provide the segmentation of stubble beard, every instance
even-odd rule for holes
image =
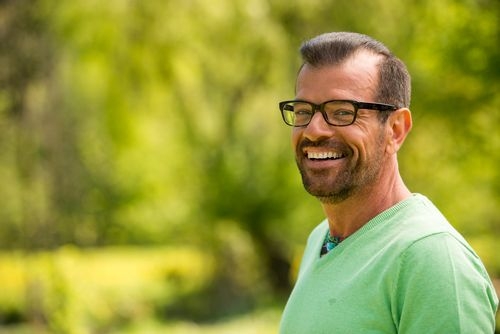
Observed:
[[[298,161],[297,164],[301,175],[304,188],[310,194],[315,197],[321,202],[325,204],[335,204],[340,203],[350,197],[354,190],[349,181],[351,178],[350,172],[344,171],[335,176],[329,175],[331,171],[314,172],[314,173],[306,171]]]
[[[375,185],[383,167],[383,158],[384,154],[382,146],[383,138],[379,137],[379,142],[376,147],[380,148],[371,160],[364,163],[358,161],[354,166],[352,160],[346,162],[342,169],[337,171],[333,171],[328,169],[317,171],[311,171],[306,169],[298,158],[295,159],[302,178],[303,185],[307,192],[318,199],[322,204],[338,204],[358,193],[366,190],[371,185]],[[349,160],[353,157],[349,155]]]
[[[298,162],[297,164],[301,175],[304,188],[310,194],[315,197],[321,202],[325,204],[337,204],[343,202],[353,195],[358,187],[359,187],[355,181],[355,174],[359,174],[351,170],[346,169],[332,176],[329,170],[318,172],[307,172]]]

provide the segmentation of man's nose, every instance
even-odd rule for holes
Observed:
[[[323,114],[319,111],[316,111],[313,115],[310,122],[306,127],[304,131],[304,136],[312,141],[317,141],[318,139],[331,136],[333,126],[329,125],[324,118]]]

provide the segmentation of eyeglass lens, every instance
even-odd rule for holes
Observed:
[[[323,116],[326,117],[327,122],[333,125],[347,125],[352,123],[356,114],[356,108],[352,103],[344,101],[332,101],[322,105]],[[289,102],[284,105],[283,110],[283,114],[285,121],[287,124],[296,126],[307,125],[316,111],[314,105],[310,104],[311,103],[296,101],[298,102]]]

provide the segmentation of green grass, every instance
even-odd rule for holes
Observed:
[[[281,308],[270,308],[266,309],[260,309],[250,313],[227,319],[215,323],[207,324],[197,324],[193,322],[184,321],[184,322],[163,323],[154,318],[143,319],[127,327],[114,331],[107,332],[111,334],[162,334],[166,333],[173,334],[231,334],[235,333],[242,334],[274,334],[278,332],[279,323],[281,312]],[[27,325],[18,325],[20,326],[0,327],[0,334],[49,334],[48,330]],[[77,333],[91,333],[82,329]]]
[[[112,334],[140,334],[144,333],[153,334],[161,334],[165,333],[174,334],[231,334],[235,333],[242,334],[277,334],[281,312],[281,309],[277,308],[272,309],[260,309],[250,313],[208,324],[199,324],[187,321],[181,322],[175,322],[167,324],[154,321],[136,324],[126,329]]]

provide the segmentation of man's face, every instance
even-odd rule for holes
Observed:
[[[296,161],[301,174],[304,186],[309,193],[326,203],[338,203],[357,193],[374,189],[382,175],[384,164],[387,159],[385,152],[385,131],[377,116],[378,111],[359,109],[357,119],[351,126],[339,127],[328,125],[319,112],[315,113],[309,124],[305,127],[297,127],[292,130],[292,144],[296,153]],[[318,104],[328,100],[337,99],[355,100],[365,102],[374,102],[375,93],[378,82],[377,57],[368,53],[360,53],[337,66],[328,66],[316,68],[306,65],[301,70],[297,78],[296,99],[306,100]]]

